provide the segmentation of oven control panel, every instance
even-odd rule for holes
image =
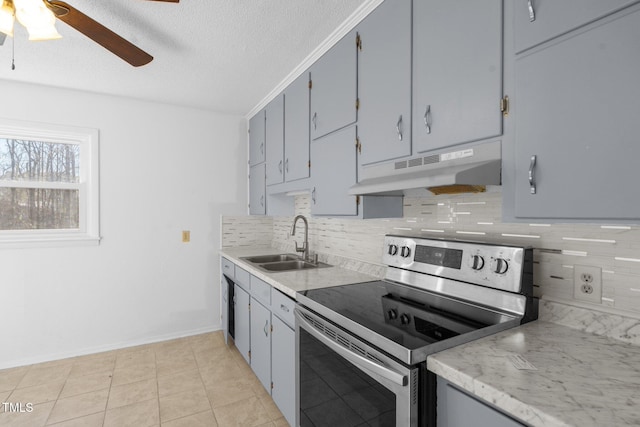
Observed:
[[[482,285],[513,292],[520,292],[520,286],[524,263],[524,256],[527,248],[511,246],[504,246],[492,244],[451,240],[415,238],[405,236],[387,235],[384,242],[383,262],[389,266]]]

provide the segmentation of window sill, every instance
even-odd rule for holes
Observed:
[[[15,249],[38,248],[61,247],[96,246],[100,243],[101,237],[97,236],[91,236],[84,234],[44,234],[32,235],[22,234],[0,235],[0,249]]]

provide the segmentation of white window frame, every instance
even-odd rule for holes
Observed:
[[[69,144],[75,144],[80,146],[80,160],[79,183],[17,181],[0,181],[0,187],[19,188],[46,188],[79,190],[79,229],[73,229],[4,230],[0,230],[0,248],[9,247],[98,245],[100,240],[99,225],[99,133],[97,129],[66,126],[31,122],[0,119],[0,137]]]

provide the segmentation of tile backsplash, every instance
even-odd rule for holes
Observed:
[[[426,192],[416,192],[404,197],[404,218],[361,220],[342,218],[310,217],[310,197],[306,195],[295,196],[295,213],[307,216],[310,227],[309,232],[310,250],[326,257],[337,256],[358,261],[380,271],[384,235],[391,233],[487,241],[530,246],[534,247],[534,278],[537,295],[610,312],[640,317],[640,226],[587,224],[514,224],[501,222],[502,196],[500,187],[488,187],[487,193],[433,196]],[[236,246],[240,244],[269,244],[287,251],[294,251],[294,239],[300,239],[299,235],[289,236],[293,217],[223,217],[223,246]],[[573,277],[575,265],[600,267],[602,271],[602,304],[578,303],[573,297]],[[242,228],[241,236],[237,236],[238,227]]]

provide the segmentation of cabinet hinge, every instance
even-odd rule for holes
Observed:
[[[360,103],[359,98],[357,98],[356,101],[355,106],[357,111],[359,109]]]
[[[248,307],[249,312],[251,309],[251,305],[249,302]]]
[[[251,359],[251,352],[249,349],[248,354],[248,358]]]
[[[311,163],[309,159],[308,164],[308,168],[311,168]]]
[[[274,386],[273,382],[271,382],[271,388],[273,391]]]
[[[357,32],[356,39],[356,43],[357,49],[361,51],[362,49],[362,41],[360,36]]]
[[[271,325],[270,328],[270,332],[273,332],[273,325]]]
[[[360,137],[356,137],[355,145],[357,150],[360,155],[361,153],[361,144],[359,138]]]
[[[360,195],[356,196],[356,204],[359,205],[360,205],[360,196],[358,196]]]
[[[311,89],[312,89],[312,80],[310,79],[308,83],[308,88]]]
[[[509,98],[506,94],[500,101],[500,110],[505,118],[506,117],[507,117],[509,113]]]

